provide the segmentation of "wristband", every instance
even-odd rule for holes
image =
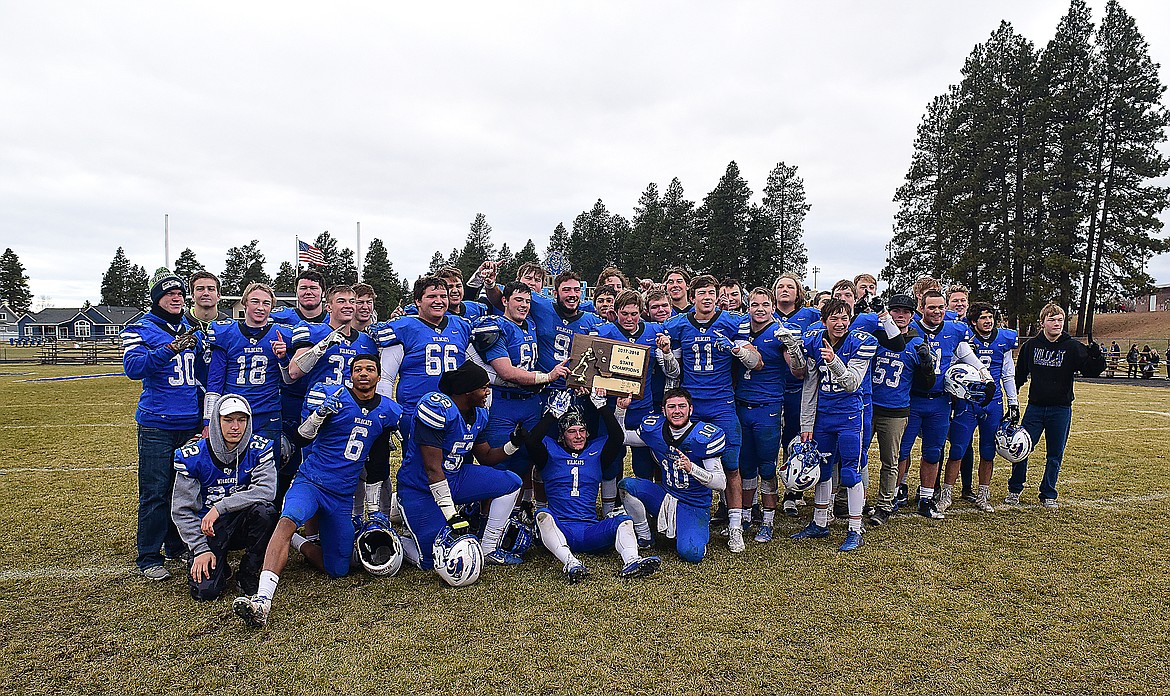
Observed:
[[[444,479],[429,485],[430,490],[435,501],[442,511],[444,518],[448,520],[456,515],[457,511],[454,505],[448,481]]]
[[[519,447],[515,445],[510,441],[508,441],[502,446],[502,450],[504,454],[510,457],[516,454],[519,449]]]

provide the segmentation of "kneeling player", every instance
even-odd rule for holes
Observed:
[[[580,411],[569,407],[572,395],[563,391],[553,401],[545,415],[527,438],[529,456],[542,475],[548,504],[535,513],[542,543],[562,562],[565,575],[570,584],[584,579],[589,573],[574,553],[599,553],[613,546],[621,554],[623,563],[621,578],[635,578],[650,575],[658,569],[661,560],[656,556],[641,558],[631,516],[624,514],[614,515],[598,521],[595,506],[602,479],[603,464],[621,456],[624,446],[623,432],[611,407],[603,406],[598,409],[608,435],[588,440],[588,431]],[[544,434],[559,423],[561,436],[556,440]],[[618,408],[625,409],[631,401],[628,397],[618,400]]]
[[[439,381],[439,391],[428,393],[419,401],[412,430],[397,477],[400,509],[413,539],[403,538],[404,552],[407,558],[424,570],[434,569],[433,543],[447,525],[456,537],[470,533],[470,524],[456,506],[490,499],[481,546],[485,562],[510,565],[521,563],[521,557],[498,546],[520,491],[522,479],[513,472],[469,463],[470,454],[482,464],[491,465],[515,455],[524,440],[518,430],[501,447],[491,448],[487,441],[488,411],[485,406],[488,396],[489,375],[483,368],[471,361],[466,361],[457,369],[443,373]]]
[[[691,421],[692,400],[689,392],[681,387],[664,391],[663,413],[650,415],[643,419],[636,432],[626,431],[626,445],[649,447],[663,474],[662,483],[628,477],[619,482],[619,489],[625,509],[632,519],[639,544],[647,547],[652,541],[648,515],[656,516],[658,532],[675,539],[678,553],[685,561],[697,563],[704,557],[710,534],[710,511],[713,490],[724,490],[727,482],[720,458],[726,444],[725,432],[716,425]]]
[[[382,451],[387,451],[384,441],[400,420],[401,409],[395,402],[375,392],[380,372],[380,362],[375,354],[359,354],[349,363],[352,387],[318,384],[308,393],[304,409],[305,418],[298,430],[299,436],[314,442],[285,496],[282,512],[267,549],[258,589],[255,595],[238,597],[232,608],[251,627],[265,626],[279,577],[288,560],[290,542],[312,565],[336,578],[348,574],[354,546],[355,530],[351,516],[354,496],[371,449],[377,446]],[[320,544],[310,543],[294,532],[314,515],[319,522]]]
[[[219,399],[206,410],[213,415],[207,437],[190,443],[176,451],[174,463],[176,473],[170,515],[192,556],[188,578],[190,593],[195,600],[213,600],[219,597],[233,576],[226,556],[229,550],[243,548],[245,552],[236,575],[237,584],[247,593],[256,593],[265,549],[277,520],[273,502],[278,481],[272,441],[252,432],[251,408],[241,396],[229,395]]]

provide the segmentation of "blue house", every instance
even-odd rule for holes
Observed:
[[[24,314],[17,322],[19,340],[34,340],[88,341],[101,340],[118,341],[121,331],[144,314],[142,310],[135,308],[98,305],[82,308],[47,308],[35,313]]]

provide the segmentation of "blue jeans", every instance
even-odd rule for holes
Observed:
[[[137,432],[139,461],[138,466],[139,493],[136,564],[141,569],[162,565],[164,559],[161,550],[165,544],[167,555],[175,558],[187,550],[171,520],[171,503],[175,473],[174,464],[175,451],[196,434],[198,430],[166,430],[138,425]]]
[[[1057,499],[1056,485],[1071,423],[1072,406],[1036,406],[1029,404],[1023,415],[1022,426],[1030,435],[1034,447],[1038,444],[1042,431],[1046,436],[1046,463],[1044,475],[1039,490],[1039,498],[1044,499]],[[1008,490],[1012,493],[1020,493],[1023,489],[1026,478],[1028,458],[1012,465],[1012,473],[1008,483]]]

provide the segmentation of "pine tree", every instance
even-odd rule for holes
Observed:
[[[339,274],[340,249],[337,240],[326,230],[316,237],[313,245],[321,250],[325,265],[319,266],[314,266],[315,270],[321,272],[325,279],[327,287],[335,283],[334,278]]]
[[[575,271],[588,282],[597,277],[603,269],[615,262],[617,241],[629,227],[629,223],[619,215],[610,214],[602,200],[598,199],[592,209],[579,214],[574,221],[568,244],[568,256]]]
[[[514,277],[515,269],[526,263],[535,263],[539,264],[541,260],[533,240],[529,238],[519,252],[516,253],[513,259],[514,268],[512,276],[507,276],[501,275],[500,278]]]
[[[273,281],[273,290],[279,293],[294,293],[297,273],[295,268],[292,263],[285,261],[281,263],[277,274]]]
[[[6,248],[4,252],[0,257],[0,301],[6,302],[15,313],[22,314],[28,311],[32,301],[32,296],[29,285],[29,277],[25,274],[25,270],[16,253],[10,248]]]
[[[204,270],[204,266],[197,259],[194,252],[189,248],[185,248],[180,254],[175,263],[174,269],[174,273],[188,283],[192,275],[197,272]]]
[[[807,202],[803,179],[797,175],[797,167],[779,162],[769,174],[765,188],[761,212],[767,215],[775,229],[776,259],[776,269],[762,268],[758,271],[793,272],[803,278],[807,264],[807,250],[803,241],[803,221],[811,207]],[[773,237],[763,238],[753,235],[758,244],[771,244]],[[769,272],[764,278],[771,277]]]
[[[492,229],[484,213],[477,213],[473,221],[470,225],[468,237],[462,250],[457,257],[457,263],[452,264],[460,269],[464,278],[470,278],[484,261],[495,260],[496,254],[491,238]]]
[[[518,266],[515,262],[514,255],[507,243],[503,243],[496,255],[495,261],[499,264],[498,269],[498,278],[504,278],[514,276],[515,271]]]
[[[657,268],[651,267],[648,271],[657,279],[661,279],[667,269],[674,267],[680,267],[693,270],[699,268],[702,262],[701,236],[699,232],[695,202],[687,199],[680,181],[677,177],[672,179],[662,198],[662,222],[660,232],[651,239],[649,258],[657,261]]]
[[[334,284],[339,284],[352,285],[358,283],[358,271],[357,271],[354,251],[348,248],[343,248],[340,253],[335,268],[334,276],[335,276]]]
[[[551,235],[550,239],[545,251],[544,261],[547,266],[550,255],[559,254],[562,258],[569,259],[569,233],[563,223],[558,223]]]
[[[402,281],[394,269],[385,246],[380,239],[374,238],[371,242],[365,255],[362,281],[373,288],[377,296],[375,300],[375,310],[378,316],[387,319],[402,299],[401,286]]]
[[[635,208],[630,230],[623,246],[623,270],[632,278],[657,277],[661,275],[661,260],[653,256],[653,247],[656,236],[660,234],[664,219],[664,212],[657,185],[651,181],[642,193]]]
[[[459,267],[461,254],[459,248],[453,248],[446,260],[444,265],[454,267]]]
[[[101,304],[111,306],[138,306],[128,302],[127,285],[131,272],[131,264],[122,247],[118,247],[111,263],[102,279],[101,288]]]
[[[1091,170],[1094,186],[1090,200],[1090,213],[1077,333],[1092,335],[1094,313],[1102,299],[1115,295],[1133,295],[1150,287],[1153,281],[1143,268],[1150,257],[1170,248],[1166,241],[1156,238],[1163,224],[1157,217],[1169,205],[1170,189],[1149,185],[1149,180],[1165,175],[1170,168],[1170,162],[1156,147],[1166,140],[1165,128],[1170,124],[1170,115],[1160,101],[1166,87],[1159,81],[1158,66],[1150,58],[1148,45],[1131,16],[1114,0],[1110,0],[1095,42],[1100,55],[1100,97],[1095,114],[1098,132]]]
[[[264,270],[265,257],[258,247],[258,240],[251,240],[249,244],[230,248],[226,253],[225,267],[219,278],[223,295],[240,295],[245,287],[252,282],[272,283],[270,279]]]
[[[435,273],[446,265],[446,262],[440,251],[436,251],[432,257],[428,267],[428,273],[433,274]]]
[[[144,267],[137,265],[133,265],[128,272],[126,278],[124,304],[118,305],[143,309],[149,309],[152,305],[150,295],[150,279]]]
[[[742,176],[736,162],[731,161],[714,189],[705,197],[698,215],[701,230],[700,263],[696,270],[736,278],[746,283],[747,261],[751,215],[750,199],[753,194]]]

